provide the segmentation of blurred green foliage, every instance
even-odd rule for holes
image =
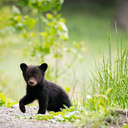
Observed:
[[[63,2],[63,0],[22,0],[21,3],[23,6],[28,6],[38,10],[38,12],[43,13],[41,12],[46,12],[52,10],[52,11],[56,11],[61,9],[61,5]]]
[[[68,38],[68,34],[67,33],[68,31],[65,24],[65,20],[60,17],[62,15],[58,14],[57,15],[57,11],[61,9],[60,8],[62,3],[62,1],[58,0],[58,2],[54,1],[43,0],[39,1],[29,1],[26,0],[22,1],[22,4],[31,8],[33,13],[34,8],[36,10],[36,18],[35,16],[34,17],[30,16],[35,14],[31,13],[32,14],[30,15],[22,15],[17,7],[14,6],[13,9],[14,14],[10,20],[10,26],[11,26],[17,30],[22,32],[25,39],[30,41],[31,40],[33,46],[31,46],[33,50],[32,51],[32,56],[35,56],[36,53],[41,54],[42,60],[43,58],[43,56],[49,54],[52,48],[55,49],[56,49],[58,45],[56,44],[60,43]],[[50,13],[46,14],[46,16],[42,16],[43,12],[49,11],[52,10],[54,14]],[[38,32],[34,29],[32,29],[36,27],[36,23],[38,27]],[[59,53],[56,53],[55,57],[58,57]],[[42,24],[44,28],[44,33],[41,28],[42,28]]]
[[[10,107],[16,104],[16,103],[18,103],[13,100],[7,97],[2,93],[0,93],[0,106]]]

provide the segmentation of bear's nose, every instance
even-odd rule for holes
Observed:
[[[30,84],[31,85],[35,84],[34,83],[34,81],[31,80],[27,82]]]
[[[37,80],[36,79],[32,77],[32,79],[31,77],[28,81],[28,83],[30,86],[34,86],[37,85]]]

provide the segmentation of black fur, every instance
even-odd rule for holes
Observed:
[[[25,113],[25,105],[26,105],[32,102],[37,99],[39,104],[39,108],[38,113],[43,114],[45,114],[46,110],[51,111],[57,112],[64,108],[65,106],[70,107],[71,105],[70,99],[69,98],[65,91],[60,87],[58,86],[54,83],[48,81],[44,78],[45,74],[45,70],[46,71],[48,66],[47,65],[46,63],[41,64],[43,65],[37,66],[29,66],[24,63],[23,62],[20,66],[23,73],[24,80],[26,81],[27,85],[26,90],[26,94],[19,102],[19,107],[22,112]],[[29,82],[28,82],[31,77],[34,77],[37,81],[37,85],[33,86],[30,85]]]

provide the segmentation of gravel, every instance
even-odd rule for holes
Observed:
[[[41,121],[36,120],[28,118],[32,116],[32,115],[36,115],[36,114],[38,110],[38,108],[34,106],[35,107],[29,106],[26,107],[26,112],[25,114],[20,111],[18,105],[12,107],[11,108],[1,107],[0,108],[0,128],[74,128],[76,127],[72,124],[68,123],[55,123],[48,121],[41,120]]]

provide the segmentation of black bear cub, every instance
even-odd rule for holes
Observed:
[[[57,112],[62,110],[61,109],[65,108],[65,106],[70,107],[71,105],[70,99],[69,98],[65,91],[60,87],[54,83],[50,82],[45,79],[45,72],[48,66],[46,63],[44,63],[38,66],[28,65],[24,63],[20,64],[20,66],[22,71],[24,79],[27,85],[26,88],[26,94],[19,102],[19,107],[22,112],[25,113],[25,105],[26,105],[34,101],[34,100],[38,100],[39,106],[38,114],[45,114],[46,110],[51,111]]]

